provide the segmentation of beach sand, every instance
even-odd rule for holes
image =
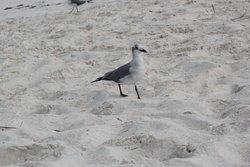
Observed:
[[[17,9],[21,1],[4,2],[0,10],[0,160],[0,166],[17,167],[119,167],[165,167],[250,167],[250,23],[250,0],[233,1],[215,0],[97,0],[79,7],[79,13],[67,14],[72,9],[67,3],[58,0],[50,1],[28,1]],[[131,47],[136,43],[142,44],[149,53],[143,55],[147,68],[146,76],[137,86],[142,99],[138,100],[133,85],[123,85],[123,93],[130,95],[125,98],[120,97],[117,84],[110,82],[98,82],[93,84],[89,83],[106,72],[126,63],[131,60]],[[14,7],[11,9],[3,10],[7,7]]]

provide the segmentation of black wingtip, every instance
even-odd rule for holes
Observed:
[[[90,82],[92,83],[100,81],[104,78],[102,77],[100,77],[95,80]]]
[[[93,83],[98,81],[100,80],[95,80],[93,81],[90,82]]]

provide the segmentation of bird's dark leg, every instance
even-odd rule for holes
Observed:
[[[141,99],[136,86],[135,84],[135,89],[139,100],[140,99]]]
[[[78,13],[79,12],[78,9],[77,5],[76,8]]]
[[[120,94],[122,97],[126,97],[127,95],[122,93],[121,87],[120,84],[118,84],[120,92]]]

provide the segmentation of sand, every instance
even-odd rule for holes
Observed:
[[[0,166],[17,167],[106,167],[149,167],[153,166],[160,167],[250,167],[250,26],[250,0],[233,1],[213,0],[214,1],[197,0],[97,0],[79,7],[80,13],[67,14],[72,9],[66,2],[57,0],[49,1],[35,1],[29,0],[24,3],[18,0],[8,1],[1,0],[0,17],[0,140]],[[123,93],[130,95],[125,98],[120,97],[117,84],[110,82],[99,82],[92,84],[90,82],[104,73],[128,62],[131,58],[131,47],[136,43],[141,43],[149,52],[143,56],[147,66],[147,74],[142,82],[137,85],[142,99],[138,101],[133,85],[123,86]],[[20,3],[30,6],[17,9]],[[8,10],[3,10],[7,7],[15,7]]]

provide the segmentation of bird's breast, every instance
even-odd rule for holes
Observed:
[[[133,78],[133,80],[138,81],[142,79],[145,74],[146,70],[143,59],[139,59],[139,61],[137,58],[137,61],[131,62],[131,65],[130,72]]]

